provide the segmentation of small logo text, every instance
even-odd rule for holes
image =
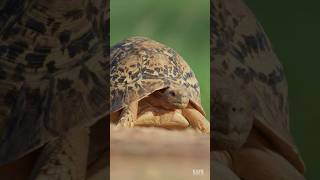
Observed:
[[[202,169],[193,169],[192,172],[193,176],[202,176],[204,174],[204,170]]]

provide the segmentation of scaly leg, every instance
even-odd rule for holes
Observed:
[[[30,180],[85,180],[86,175],[87,163],[87,158],[89,143],[89,128],[80,128],[78,129],[74,129],[67,133],[66,135],[48,143],[43,149],[39,158],[36,163],[31,176]]]
[[[138,101],[136,101],[129,104],[128,107],[124,108],[123,109],[120,115],[118,125],[117,123],[117,127],[121,127],[128,128],[134,127],[134,124],[137,118],[138,108]]]
[[[182,115],[187,118],[187,119],[192,127],[195,129],[204,133],[209,133],[210,131],[210,124],[208,120],[198,111],[192,107],[190,106],[186,107],[188,108],[182,109]]]
[[[305,180],[302,174],[300,174],[298,170],[293,167],[287,160],[278,154],[273,152],[266,148],[261,149],[255,148],[244,148],[230,153],[232,157],[233,163],[233,168],[235,172],[240,177],[247,180],[279,180]]]

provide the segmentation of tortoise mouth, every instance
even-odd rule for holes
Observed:
[[[189,103],[189,101],[173,101],[175,102],[170,102],[171,105],[175,108],[181,109],[186,108]]]
[[[213,132],[213,149],[216,150],[233,150],[238,149],[244,144],[245,140],[246,139],[243,139],[239,132],[235,131],[232,132],[227,134],[218,131],[214,131],[216,132]]]

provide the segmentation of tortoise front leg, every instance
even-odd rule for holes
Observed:
[[[291,164],[284,158],[280,155],[266,148],[260,147],[262,148],[241,148],[240,150],[234,151],[230,153],[232,157],[232,165],[235,172],[237,174],[242,178],[248,180],[258,180],[256,179],[263,180],[306,180],[301,173]]]
[[[188,119],[190,125],[195,129],[204,133],[209,133],[210,131],[210,124],[204,116],[198,111],[189,105],[187,108],[183,109],[182,110],[182,115]]]
[[[89,128],[78,128],[70,131],[64,136],[50,142],[44,146],[39,158],[36,163],[31,175],[30,180],[61,180],[59,179],[68,180],[85,180],[86,175],[87,163],[87,158],[89,143]]]
[[[123,108],[122,112],[121,112],[117,126],[117,127],[121,127],[128,128],[134,127],[134,123],[135,123],[137,119],[138,107],[138,101],[136,101],[129,104],[128,107]]]

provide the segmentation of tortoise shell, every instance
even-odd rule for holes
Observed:
[[[107,1],[94,1],[87,0],[83,1],[73,0],[69,1],[57,0],[33,0],[19,1],[5,0],[0,2],[0,87],[0,131],[1,135],[0,146],[0,165],[21,157],[52,139],[63,134],[70,129],[77,126],[89,126],[93,124],[100,118],[107,115],[109,107],[105,100],[108,96],[107,88],[109,73],[106,68],[109,63],[108,48],[109,36],[106,28],[100,28],[108,25],[109,14]]]
[[[277,151],[290,161],[296,168],[303,172],[304,168],[303,162],[299,155],[297,148],[292,138],[289,127],[288,94],[287,83],[283,67],[273,50],[269,40],[261,26],[247,6],[240,0],[211,0],[211,53],[211,69],[213,80],[212,86],[213,94],[213,99],[227,91],[236,91],[242,93],[239,96],[247,97],[244,103],[251,104],[254,121],[254,126],[260,129],[277,148]],[[213,100],[213,107],[217,105],[217,101]],[[235,103],[232,99],[230,104]],[[211,110],[216,114],[215,110]]]
[[[111,105],[111,112],[117,111],[127,106],[131,102],[138,101],[158,90],[168,87],[174,84],[186,89],[191,102],[197,110],[198,110],[203,114],[205,114],[201,105],[200,94],[200,87],[195,75],[192,70],[183,58],[176,52],[173,49],[153,40],[143,37],[131,37],[115,45],[111,49],[111,87],[110,91]]]

